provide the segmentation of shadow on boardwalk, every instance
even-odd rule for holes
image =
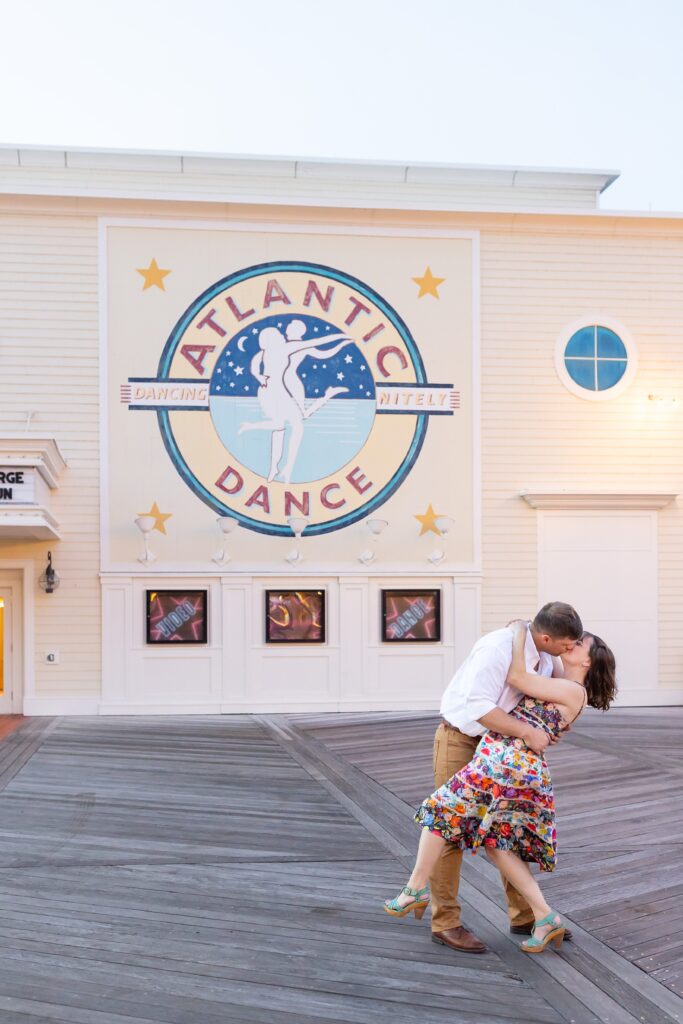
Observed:
[[[427,920],[397,922],[381,912],[381,900],[402,885],[418,839],[410,809],[429,789],[432,719],[412,715],[27,720],[0,744],[0,1022],[4,1024],[257,1024],[414,1023],[441,1017],[450,1023],[591,1022],[666,1024],[679,1020],[682,947],[680,808],[681,768],[658,765],[657,750],[680,728],[683,712],[612,712],[609,717],[588,716],[552,755],[562,828],[560,869],[544,883],[551,900],[575,922],[576,942],[532,960],[520,953],[507,931],[497,878],[482,857],[467,858],[462,892],[467,920],[489,944],[490,953],[475,958],[431,944]]]

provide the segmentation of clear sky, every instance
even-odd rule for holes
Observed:
[[[0,144],[149,150],[619,170],[623,176],[602,198],[603,207],[683,211],[681,106],[683,98],[683,0],[256,0],[0,0]]]

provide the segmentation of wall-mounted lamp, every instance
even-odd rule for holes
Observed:
[[[300,540],[309,522],[309,518],[304,516],[296,516],[288,518],[287,522],[295,537],[297,542]],[[297,565],[303,558],[296,545],[286,556],[286,560],[293,566]]]
[[[225,516],[221,516],[216,519],[222,538],[222,548],[214,554],[212,559],[217,565],[222,566],[226,565],[230,560],[230,556],[226,549],[226,538],[239,524],[238,520],[232,517]]]
[[[450,531],[454,524],[454,520],[448,516],[437,516],[434,520],[434,524],[442,537],[446,537]],[[437,547],[428,555],[428,560],[435,566],[441,563],[445,557],[445,552],[443,548]]]
[[[156,557],[150,550],[148,544],[148,535],[155,527],[157,521],[155,517],[150,515],[143,515],[137,517],[134,521],[143,536],[144,546],[143,554],[138,557],[138,561],[147,566],[156,561]]]
[[[380,519],[368,519],[365,523],[372,536],[372,547],[366,549],[359,555],[359,561],[366,565],[370,565],[376,558],[376,550],[379,536],[388,525],[388,521]]]
[[[52,560],[51,551],[47,552],[47,565],[45,570],[38,579],[39,586],[43,589],[45,593],[50,594],[54,592],[60,585],[60,577],[54,569],[52,565]]]

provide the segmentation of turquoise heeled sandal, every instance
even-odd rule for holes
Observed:
[[[400,892],[412,897],[412,901],[404,905],[398,903],[399,896],[384,902],[384,908],[387,913],[393,916],[399,917],[403,917],[412,912],[414,912],[416,919],[420,920],[429,904],[429,890],[427,886],[421,889],[413,889],[407,886]]]
[[[541,927],[548,924],[555,925],[541,940],[533,936],[519,947],[522,951],[533,954],[541,952],[552,942],[556,948],[560,949],[565,933],[565,926],[560,917],[560,924],[555,924],[554,918],[561,916],[552,910],[542,920],[534,921],[534,928]]]

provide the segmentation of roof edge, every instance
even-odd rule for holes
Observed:
[[[579,188],[602,193],[619,177],[620,172],[615,170],[414,161],[389,161],[318,157],[206,153],[201,151],[183,151],[0,144],[0,165],[98,169],[98,164],[118,164],[121,170],[152,170],[191,173],[195,171],[220,174],[261,173],[265,177],[327,179],[370,178],[376,181],[472,184],[486,182],[526,188]]]

